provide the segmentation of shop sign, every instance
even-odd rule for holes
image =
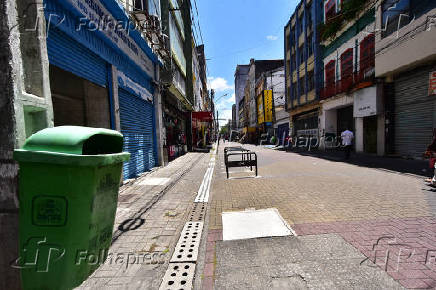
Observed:
[[[123,73],[120,71],[118,71],[118,83],[120,87],[138,96],[147,101],[152,102],[153,102],[153,96],[148,90],[132,80]]]
[[[297,134],[298,138],[300,136],[318,136],[318,128],[314,129],[309,129],[301,130],[297,130]]]
[[[192,120],[193,122],[197,121],[202,122],[212,122],[213,120],[212,112],[192,112]]]
[[[272,123],[272,117],[273,113],[272,112],[273,108],[272,97],[272,90],[264,90],[258,97],[257,102],[258,106],[257,108],[258,124],[261,124],[266,123],[267,125],[271,125]]]
[[[263,96],[263,94],[259,94],[257,98],[257,106],[258,124],[263,124],[265,122],[264,113]]]
[[[268,123],[272,123],[273,115],[273,105],[272,94],[272,90],[265,90],[264,92],[264,96],[265,114],[265,122]]]
[[[354,92],[354,111],[353,116],[358,118],[371,116],[376,115],[380,113],[381,107],[380,100],[377,96],[377,90],[375,86],[367,88]]]
[[[429,86],[429,95],[436,95],[436,71],[430,73]]]
[[[152,61],[129,34],[130,30],[134,29],[133,24],[129,21],[119,21],[112,16],[112,15],[99,0],[65,0],[83,15],[86,21],[81,20],[79,30],[83,25],[86,29],[90,29],[101,32],[104,36],[112,42],[135,63],[141,67],[150,77],[154,78],[154,65]]]

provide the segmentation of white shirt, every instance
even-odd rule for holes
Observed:
[[[352,140],[354,139],[354,135],[353,132],[349,131],[350,130],[345,130],[345,131],[341,133],[342,143],[342,145],[346,146],[351,145],[352,145]]]

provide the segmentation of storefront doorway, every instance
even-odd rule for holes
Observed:
[[[338,109],[337,110],[337,136],[341,136],[341,133],[347,129],[355,133],[355,127],[353,113],[353,106],[350,106]]]
[[[50,64],[50,85],[51,89],[54,115],[54,126],[71,125],[106,128],[110,128],[110,109],[108,92],[106,88],[98,85],[90,81],[77,76],[70,72],[64,70]]]
[[[377,153],[377,115],[373,116],[363,118],[363,131],[364,151],[366,153]]]

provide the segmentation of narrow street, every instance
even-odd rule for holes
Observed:
[[[224,146],[235,146],[239,143],[220,143],[216,158],[209,196],[203,203],[194,203],[203,185],[208,166],[215,158],[213,153],[189,153],[166,166],[158,169],[121,188],[113,243],[109,251],[113,256],[82,284],[81,289],[95,289],[104,287],[110,289],[178,289],[177,284],[161,285],[165,273],[175,264],[170,261],[185,222],[205,220],[197,259],[188,265],[195,265],[195,276],[187,277],[188,284],[193,283],[194,289],[302,289],[336,288],[379,289],[436,288],[436,194],[419,176],[359,166],[249,145],[243,146],[257,153],[259,164],[259,176],[255,179],[253,173],[237,168],[230,171],[230,179],[226,178],[223,151]],[[266,237],[223,241],[223,212],[248,211],[275,208],[291,229],[291,235],[280,237]],[[206,216],[192,214],[194,204],[207,204]],[[124,255],[124,260],[116,260],[116,255]]]

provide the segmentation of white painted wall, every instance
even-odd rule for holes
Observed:
[[[376,33],[376,54],[375,65],[376,77],[381,77],[401,71],[406,70],[412,66],[420,64],[430,59],[436,59],[436,8],[435,8],[403,27],[397,32],[385,38],[381,39],[381,33]],[[382,10],[379,6],[377,13],[377,19],[381,19],[382,14]],[[377,22],[377,31],[381,31],[382,27],[381,21]]]
[[[274,101],[274,105],[280,106],[285,104],[285,80],[284,67],[281,68],[266,74],[266,88],[267,90],[271,90],[273,91]]]
[[[337,133],[337,109],[353,105],[354,101],[353,96],[343,95],[343,96],[335,98],[328,99],[322,103],[322,113],[320,116],[320,133]]]

